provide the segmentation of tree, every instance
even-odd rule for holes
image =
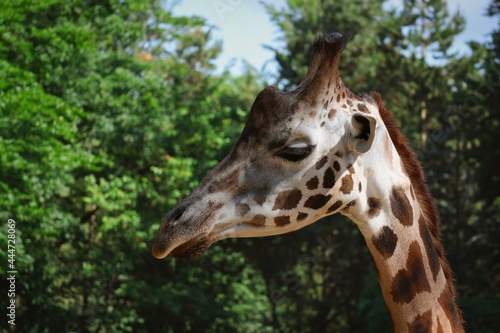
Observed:
[[[403,9],[400,15],[403,21],[399,26],[400,31],[393,35],[400,37],[397,42],[390,44],[398,48],[402,54],[408,53],[403,70],[406,75],[404,82],[407,83],[406,92],[415,98],[407,99],[406,108],[409,112],[418,111],[419,116],[418,125],[420,136],[420,147],[425,147],[427,141],[428,123],[432,123],[436,115],[429,114],[431,110],[437,110],[451,102],[449,85],[446,78],[456,74],[455,56],[450,50],[455,36],[462,32],[465,26],[465,21],[458,11],[451,18],[448,11],[446,1],[442,0],[423,1],[415,0],[403,1]],[[431,64],[432,61],[442,63],[438,65]]]
[[[219,52],[220,44],[212,42],[209,26],[200,18],[174,17],[157,1],[72,1],[48,0],[35,3],[5,2],[0,17],[0,97],[0,143],[2,150],[0,181],[2,188],[0,210],[3,221],[12,218],[17,222],[17,270],[21,281],[17,291],[18,330],[28,332],[163,331],[266,331],[267,299],[263,298],[259,278],[251,267],[245,267],[241,254],[215,247],[212,256],[195,263],[153,260],[149,248],[162,215],[186,194],[228,148],[228,144],[241,126],[242,110],[249,107],[248,98],[237,95],[234,88],[257,89],[251,73],[245,78],[217,77],[212,74],[212,60]],[[217,268],[220,273],[215,277],[207,267]],[[238,307],[242,300],[253,307]],[[6,243],[6,233],[1,234],[2,243]]]
[[[282,35],[278,40],[282,43],[283,49],[269,47],[274,53],[275,59],[279,66],[279,77],[277,83],[281,88],[288,89],[295,87],[305,75],[311,54],[311,42],[320,35],[329,32],[354,33],[355,42],[345,51],[341,65],[341,71],[350,75],[344,79],[348,85],[360,90],[372,89],[368,81],[374,74],[374,69],[380,55],[376,50],[376,41],[373,37],[373,32],[379,31],[380,21],[384,15],[382,5],[385,0],[369,1],[364,0],[355,2],[341,1],[289,0],[285,9],[277,8],[270,4],[264,4],[272,20],[281,31]]]
[[[457,106],[451,110],[451,128],[458,134],[452,147],[457,157],[453,159],[462,161],[458,180],[468,185],[459,189],[455,196],[461,199],[454,202],[451,211],[456,212],[456,219],[463,223],[456,225],[454,231],[461,235],[455,246],[457,254],[459,284],[461,284],[462,307],[470,330],[489,332],[494,332],[499,329],[496,315],[500,306],[500,299],[498,273],[500,269],[499,262],[500,252],[496,240],[500,233],[500,213],[497,186],[499,181],[498,170],[499,151],[493,135],[499,131],[500,117],[498,106],[500,84],[498,30],[493,30],[491,43],[484,45],[474,42],[470,43],[474,66],[470,66],[462,75],[464,89],[458,91],[456,96]],[[498,15],[498,1],[492,1],[488,11],[491,16]]]

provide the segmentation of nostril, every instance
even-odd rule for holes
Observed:
[[[166,220],[169,222],[175,222],[181,218],[187,207],[188,206],[179,206],[170,211],[167,215],[167,216]]]

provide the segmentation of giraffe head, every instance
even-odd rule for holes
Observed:
[[[339,58],[350,36],[332,34],[316,40],[308,72],[298,87],[292,92],[279,92],[273,87],[266,88],[257,97],[251,109],[248,121],[234,148],[201,182],[193,192],[169,212],[159,228],[153,247],[153,256],[162,258],[168,255],[194,257],[201,255],[212,243],[225,238],[266,236],[287,233],[308,225],[327,215],[339,212],[348,216],[357,224],[365,239],[376,265],[380,284],[393,322],[394,330],[398,332],[437,331],[463,332],[460,312],[456,307],[452,273],[439,240],[439,217],[424,180],[423,172],[405,137],[400,133],[392,113],[386,110],[378,93],[371,96],[355,96],[342,83],[338,68]]]
[[[251,109],[248,121],[234,148],[201,182],[195,190],[168,213],[159,228],[153,248],[153,255],[159,259],[168,255],[194,257],[201,255],[210,244],[221,239],[239,237],[255,237],[282,234],[299,229],[314,222],[323,216],[347,210],[353,205],[363,186],[363,181],[355,170],[355,162],[370,150],[379,121],[376,115],[377,105],[371,97],[358,97],[351,93],[343,84],[339,74],[338,65],[341,54],[350,37],[335,33],[316,40],[310,65],[306,76],[293,92],[281,92],[272,87],[265,88],[257,97]]]

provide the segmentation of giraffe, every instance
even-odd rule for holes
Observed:
[[[152,250],[155,258],[163,258],[169,255],[194,258],[203,254],[210,244],[226,238],[271,236],[290,232],[304,227],[327,215],[340,213],[348,217],[357,225],[365,240],[374,262],[379,282],[395,332],[463,332],[461,313],[455,302],[456,295],[452,273],[440,242],[439,218],[425,181],[422,169],[407,140],[399,130],[395,117],[386,108],[379,93],[355,95],[343,85],[338,69],[339,59],[351,35],[332,33],[319,38],[314,42],[311,62],[306,75],[296,89],[290,92],[281,92],[270,86],[259,93],[250,111],[248,120],[235,146],[219,164],[204,177],[196,189],[169,212],[159,227]]]

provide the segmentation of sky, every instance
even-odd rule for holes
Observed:
[[[174,14],[187,16],[196,15],[206,18],[208,23],[217,27],[212,36],[223,41],[223,50],[216,62],[218,72],[222,72],[224,68],[232,64],[229,68],[232,73],[237,74],[243,72],[243,58],[259,70],[271,73],[276,73],[276,64],[272,61],[273,55],[271,51],[265,49],[263,45],[278,46],[279,30],[271,22],[268,14],[258,0],[182,0],[174,9]],[[469,50],[465,42],[472,40],[483,42],[488,40],[488,34],[498,26],[497,19],[484,16],[490,0],[447,0],[450,13],[454,13],[457,9],[466,19],[466,28],[456,39],[454,43],[454,49],[464,53]],[[286,0],[276,0],[271,2],[278,8],[285,6]],[[391,0],[391,5],[397,6],[402,2],[399,0]]]

